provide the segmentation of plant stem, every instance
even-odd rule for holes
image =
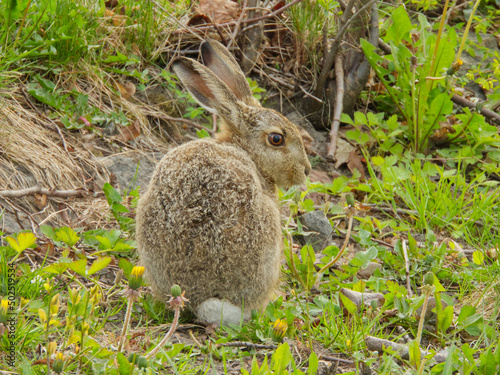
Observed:
[[[121,352],[123,347],[128,330],[131,316],[132,308],[134,301],[134,296],[130,295],[128,299],[128,301],[126,313],[124,322],[117,351]]]
[[[472,21],[474,15],[481,0],[477,0],[469,17],[462,39],[459,49],[456,56],[455,61],[457,61],[460,59],[468,34]]]
[[[180,306],[176,306],[175,308],[174,317],[172,324],[169,330],[166,335],[157,346],[153,349],[146,355],[146,359],[150,359],[158,352],[160,348],[162,348],[172,335],[175,331],[178,321],[180,314]]]

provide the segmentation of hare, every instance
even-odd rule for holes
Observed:
[[[263,308],[272,298],[279,280],[283,244],[277,187],[287,187],[303,183],[311,169],[298,128],[274,110],[263,108],[252,95],[249,85],[235,59],[223,45],[213,40],[205,40],[200,46],[203,64],[188,58],[179,58],[172,62],[173,71],[198,103],[210,112],[218,114],[221,120],[220,130],[215,139],[199,139],[177,147],[166,154],[156,168],[147,191],[141,198],[137,210],[137,239],[140,262],[146,269],[146,276],[155,294],[161,298],[169,294],[172,285],[177,284],[185,291],[191,308],[199,320],[216,324],[237,324],[250,318],[251,310]]]

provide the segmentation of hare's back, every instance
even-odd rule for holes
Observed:
[[[193,306],[210,297],[225,298],[237,304],[242,297],[251,302],[260,299],[277,280],[281,250],[281,235],[279,211],[277,200],[264,190],[254,163],[244,152],[231,145],[217,143],[213,140],[199,140],[176,148],[163,158],[153,176],[148,190],[139,203],[137,221],[138,248],[142,263],[146,264],[151,285],[157,293],[166,293],[172,283],[179,284],[189,295]]]

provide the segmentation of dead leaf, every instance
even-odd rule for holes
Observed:
[[[309,177],[310,181],[313,182],[320,182],[324,184],[327,184],[332,182],[332,180],[326,172],[318,170],[312,169],[308,177]]]
[[[238,20],[239,4],[235,2],[228,0],[200,0],[199,5],[199,13],[207,16],[216,24],[220,24]]]
[[[105,2],[105,6],[107,9],[111,9],[115,8],[118,4],[118,0],[109,0]]]
[[[354,169],[356,169],[360,172],[361,176],[361,179],[364,180],[365,176],[364,167],[360,157],[357,153],[356,149],[352,150],[349,156],[349,161],[347,164],[348,167],[351,172],[354,173]]]
[[[116,85],[121,95],[124,99],[127,99],[135,94],[136,90],[136,89],[135,85],[131,82],[130,81],[126,81],[121,84],[117,82]]]
[[[207,16],[203,14],[196,14],[192,16],[187,23],[187,26],[195,26],[204,24],[208,24],[212,23],[212,20]]]
[[[349,162],[351,152],[356,149],[349,143],[341,138],[337,138],[337,147],[335,155],[336,164],[335,165],[335,169],[338,169],[340,166]]]
[[[44,194],[35,194],[34,197],[35,203],[37,207],[39,210],[43,210],[46,207],[47,203],[47,196]]]
[[[118,128],[120,134],[116,135],[118,136],[113,137],[114,139],[123,143],[126,143],[137,138],[141,133],[140,121],[137,118],[131,125],[124,127],[122,127]]]

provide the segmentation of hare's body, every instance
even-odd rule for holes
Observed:
[[[244,304],[249,309],[257,308],[267,301],[278,281],[282,239],[276,192],[267,190],[265,181],[248,155],[240,149],[228,144],[209,139],[190,142],[173,150],[164,157],[153,176],[150,188],[141,201],[137,223],[141,260],[146,266],[147,275],[155,291],[168,292],[174,283],[179,284],[186,293],[194,310],[208,297],[224,299],[236,305]]]
[[[178,59],[174,65],[174,71],[201,105],[221,116],[221,130],[216,139],[206,139],[190,142],[171,151],[161,160],[153,176],[148,190],[141,198],[137,212],[137,236],[139,256],[151,286],[159,297],[168,295],[172,285],[177,284],[185,291],[191,308],[200,319],[212,323],[237,323],[249,317],[252,309],[262,308],[271,299],[278,282],[282,247],[282,239],[277,191],[277,186],[289,186],[303,182],[310,168],[300,135],[296,127],[275,111],[262,108],[252,96],[247,82],[229,52],[217,42],[208,41],[201,45],[206,67],[190,59]]]

